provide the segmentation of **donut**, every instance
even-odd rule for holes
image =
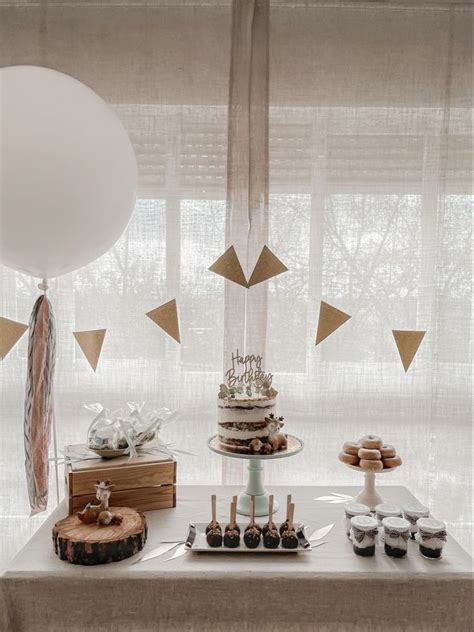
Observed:
[[[382,470],[384,466],[383,465],[382,461],[379,460],[361,459],[358,465],[362,468],[361,469],[373,471],[378,471]]]
[[[360,459],[374,460],[381,460],[381,454],[379,450],[375,449],[364,448],[360,448],[358,452],[358,455]]]
[[[402,460],[399,456],[396,456],[392,457],[383,459],[383,466],[386,468],[392,468],[400,466],[402,464]]]
[[[359,464],[359,460],[358,456],[344,452],[340,452],[338,457],[341,462],[352,465],[357,465]]]
[[[359,442],[363,448],[372,449],[379,449],[383,444],[382,440],[379,436],[369,434],[361,438]]]
[[[391,458],[395,456],[396,456],[396,451],[393,445],[385,444],[380,449],[380,454],[381,452],[382,459]]]
[[[358,443],[354,442],[345,442],[343,446],[343,452],[356,456],[358,455],[358,453],[360,446]]]

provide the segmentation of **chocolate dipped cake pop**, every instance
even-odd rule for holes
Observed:
[[[280,543],[280,535],[277,528],[273,528],[275,529],[268,530],[263,537],[263,543],[265,548],[271,549],[275,549],[279,547]]]
[[[212,518],[210,523],[207,526],[205,531],[206,535],[212,530],[215,531],[217,530],[221,532],[221,527],[219,523],[217,522],[216,517],[216,495],[212,495],[211,498],[211,514]]]
[[[206,538],[207,542],[210,547],[217,548],[222,546],[223,540],[222,533],[220,529],[216,528],[211,528],[207,533]]]
[[[292,497],[290,493],[287,497],[287,507],[286,520],[282,523],[281,524],[279,528],[280,535],[282,535],[284,531],[288,530],[289,511]]]
[[[237,548],[240,544],[240,534],[236,527],[236,502],[234,499],[231,504],[231,513],[229,526],[230,528],[225,532],[223,540],[225,547],[230,548]]]
[[[293,526],[294,504],[290,503],[289,515],[288,519],[287,528],[281,535],[281,543],[283,548],[289,549],[293,549],[297,548],[299,543]]]
[[[249,548],[253,549],[259,546],[261,540],[261,536],[259,531],[254,527],[249,527],[245,532],[243,537],[245,545]]]
[[[263,543],[265,548],[274,549],[278,548],[280,541],[280,535],[274,524],[273,519],[273,504],[274,496],[270,494],[269,501],[269,521],[264,526],[262,531],[263,533]]]
[[[248,548],[257,548],[260,543],[261,539],[261,530],[259,526],[255,523],[255,496],[251,496],[251,519],[249,524],[246,528],[244,534],[244,542]]]

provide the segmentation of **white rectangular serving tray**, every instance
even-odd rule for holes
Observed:
[[[205,531],[208,523],[193,523],[190,527],[188,538],[189,539],[192,532],[192,528],[195,527],[196,533],[194,540],[189,548],[190,551],[202,553],[204,552],[220,554],[224,553],[239,554],[245,553],[252,554],[287,554],[309,552],[312,550],[310,545],[304,533],[304,525],[298,524],[294,524],[299,541],[299,546],[294,549],[285,549],[280,546],[276,549],[268,549],[263,546],[263,537],[258,547],[253,549],[249,548],[244,544],[243,539],[244,530],[247,524],[239,524],[241,531],[241,538],[240,545],[235,548],[228,548],[223,545],[220,547],[210,547],[207,542]]]

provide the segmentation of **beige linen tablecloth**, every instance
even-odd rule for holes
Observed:
[[[471,609],[472,586],[471,559],[455,541],[449,540],[442,561],[428,561],[419,556],[416,543],[410,542],[408,559],[397,560],[387,557],[380,545],[373,559],[355,556],[343,530],[343,504],[326,504],[312,499],[333,492],[355,495],[357,489],[348,487],[272,488],[283,506],[287,492],[292,493],[296,504],[296,519],[309,525],[308,533],[333,521],[337,524],[327,537],[328,543],[307,554],[279,555],[226,554],[222,555],[189,553],[173,561],[166,561],[171,553],[133,566],[133,558],[117,563],[93,567],[74,566],[57,558],[53,552],[51,529],[53,523],[65,514],[64,506],[59,507],[20,552],[0,579],[0,626],[10,632],[98,631],[102,632],[143,631],[270,631],[315,631],[319,632],[399,630],[468,632],[472,630]],[[219,520],[227,520],[227,502],[237,487],[179,487],[176,508],[147,513],[149,536],[145,551],[156,547],[161,540],[185,537],[188,522],[209,521],[209,495],[217,492],[219,500]],[[401,503],[414,498],[404,487],[382,487],[384,500]]]

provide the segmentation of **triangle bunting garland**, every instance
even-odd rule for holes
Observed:
[[[391,330],[394,337],[405,372],[407,372],[412,362],[425,335],[426,331],[400,330]]]
[[[95,373],[98,363],[107,329],[99,329],[97,330],[93,330],[73,332],[75,338],[84,355]]]
[[[262,250],[256,265],[248,282],[247,287],[251,287],[285,272],[289,270],[288,269],[265,244]]]
[[[172,298],[172,300],[146,313],[147,316],[170,336],[179,343],[181,342],[176,300]]]
[[[247,282],[241,265],[235,250],[234,246],[230,246],[223,255],[216,260],[208,269],[217,274],[244,287],[247,287]]]
[[[234,246],[230,246],[223,255],[216,260],[208,269],[208,270],[242,286],[248,288],[288,271],[288,269],[266,245],[262,249],[249,281],[247,280],[242,267],[235,250]]]
[[[318,325],[315,345],[317,345],[330,335],[345,323],[351,316],[329,304],[321,300]]]
[[[29,326],[0,316],[0,358],[3,360],[23,335]]]

